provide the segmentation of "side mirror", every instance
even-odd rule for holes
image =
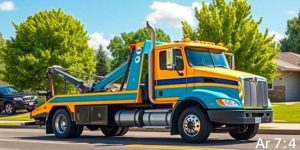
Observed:
[[[235,68],[235,61],[234,54],[232,53],[225,53],[225,55],[226,57],[230,68],[234,70]]]
[[[173,70],[175,65],[174,64],[174,59],[173,55],[174,57],[173,50],[174,49],[168,49],[166,52],[166,60],[167,66],[165,67],[169,70]]]
[[[45,91],[37,91],[37,95],[42,96],[48,96],[49,94],[49,92]]]

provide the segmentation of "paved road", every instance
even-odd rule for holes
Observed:
[[[145,132],[131,131],[122,137],[113,137],[109,138],[105,137],[98,131],[93,132],[85,130],[81,138],[63,140],[54,138],[52,135],[44,135],[44,129],[9,129],[0,128],[0,150],[19,150],[23,149],[34,150],[61,150],[59,149],[68,150],[85,149],[89,150],[98,149],[118,150],[122,149],[129,150],[133,149],[148,150],[160,150],[158,149],[167,150],[202,150],[209,149],[207,150],[222,149],[256,149],[257,144],[258,141],[263,141],[264,143],[268,140],[271,141],[267,149],[276,149],[277,141],[275,138],[281,138],[282,142],[277,149],[284,149],[285,145],[287,150],[293,148],[288,146],[289,141],[295,138],[296,149],[300,149],[300,135],[273,135],[261,134],[256,136],[253,140],[247,141],[236,141],[230,138],[229,134],[221,133],[212,133],[207,143],[203,144],[189,144],[182,141],[179,136],[170,136],[168,132]],[[263,149],[262,144],[257,149]],[[283,143],[285,139],[287,142]]]

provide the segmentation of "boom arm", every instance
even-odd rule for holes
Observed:
[[[52,67],[48,67],[48,73],[47,71],[49,78],[53,79],[52,78],[53,75],[58,75],[64,79],[64,80],[69,82],[70,83],[74,85],[82,92],[89,92],[91,88],[90,85],[89,85],[83,81],[65,72],[61,66],[50,66]]]

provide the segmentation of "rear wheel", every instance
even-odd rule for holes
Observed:
[[[91,131],[94,131],[99,130],[100,126],[96,125],[89,125],[85,126]]]
[[[74,136],[75,128],[76,127],[74,123],[71,120],[69,113],[64,109],[58,109],[54,114],[52,121],[52,125],[53,131],[56,137],[59,138],[69,138]]]
[[[102,126],[101,129],[102,133],[106,136],[108,137],[113,136],[122,136],[126,134],[127,133],[129,128],[127,127],[110,126]]]
[[[11,102],[7,102],[6,104],[5,102],[4,110],[5,108],[5,113],[8,115],[13,115],[16,111],[15,107],[14,106]]]
[[[212,129],[212,125],[207,116],[201,108],[197,107],[190,107],[188,108],[187,108],[180,114],[178,122],[178,130],[183,140],[190,143],[201,143],[206,141],[210,134]]]
[[[79,125],[75,125],[75,128],[72,136],[70,137],[75,138],[76,138],[80,137],[83,131],[83,127],[85,126]]]
[[[244,124],[246,125],[242,125],[237,129],[229,130],[229,132],[230,136],[237,140],[248,140],[252,138],[256,135],[259,128],[259,124]]]

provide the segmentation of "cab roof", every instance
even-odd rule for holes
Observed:
[[[156,48],[173,47],[185,46],[186,47],[198,47],[212,49],[222,51],[228,51],[228,49],[222,46],[224,45],[221,43],[216,44],[212,42],[204,41],[192,41],[189,39],[184,39],[183,41],[177,42],[163,43],[159,45],[156,45]]]

